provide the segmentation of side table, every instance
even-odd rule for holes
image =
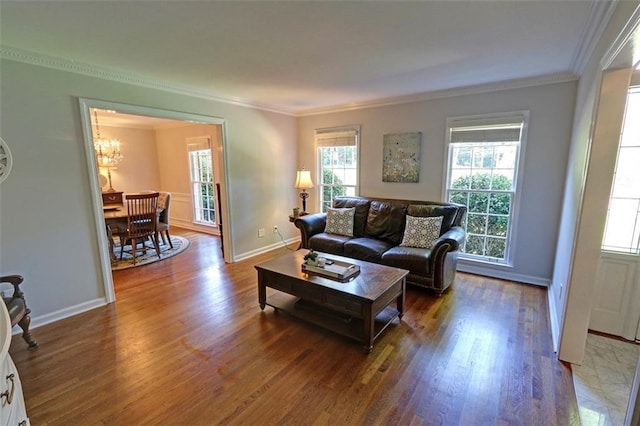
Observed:
[[[291,214],[290,216],[289,214],[289,220],[292,224],[294,222],[296,218],[304,216],[310,214],[308,213],[300,213],[297,217]]]
[[[295,219],[309,214],[310,213],[300,213],[297,217],[293,215],[294,214],[289,215],[289,221],[292,223],[294,223]],[[302,247],[302,241],[301,241],[297,249],[298,250],[300,250]]]

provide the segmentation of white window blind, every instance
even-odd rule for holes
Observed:
[[[350,130],[338,130],[334,131],[322,130],[316,130],[315,138],[316,146],[319,147],[353,146],[357,145],[358,130],[354,129]]]

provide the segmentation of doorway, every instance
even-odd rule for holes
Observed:
[[[219,203],[220,207],[219,216],[228,222],[230,217],[227,193],[228,171],[225,144],[225,120],[221,118],[125,104],[79,98],[81,118],[83,128],[86,159],[90,182],[91,196],[94,209],[94,219],[100,257],[100,261],[105,292],[105,298],[108,304],[115,301],[115,296],[108,243],[104,222],[102,203],[102,186],[105,182],[100,182],[99,173],[93,141],[95,136],[91,118],[92,109],[108,110],[139,117],[139,119],[152,118],[187,122],[192,124],[211,125],[211,130],[215,129],[215,140],[212,149],[216,151],[214,168],[219,170],[219,181],[221,189]],[[224,246],[224,262],[231,262],[232,249],[228,223],[226,223]],[[123,189],[128,189],[126,185],[122,180]],[[117,178],[112,184],[118,184]],[[138,191],[143,188],[137,186]]]

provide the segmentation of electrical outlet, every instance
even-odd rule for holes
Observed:
[[[265,230],[264,228],[260,228],[259,230],[258,228],[258,237],[264,237],[265,235]]]
[[[278,233],[278,227],[279,226],[275,225],[273,227],[273,233]]]

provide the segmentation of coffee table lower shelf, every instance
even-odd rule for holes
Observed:
[[[355,340],[365,344],[365,350],[370,353],[371,349],[366,338],[364,329],[365,325],[362,319],[349,316],[346,314],[339,312],[285,293],[277,293],[268,297],[265,304],[272,307],[277,311],[282,311],[289,315],[294,317],[322,327],[336,333]],[[392,323],[395,318],[399,317],[399,313],[396,307],[389,305],[376,315],[374,321],[374,326],[373,341]]]

